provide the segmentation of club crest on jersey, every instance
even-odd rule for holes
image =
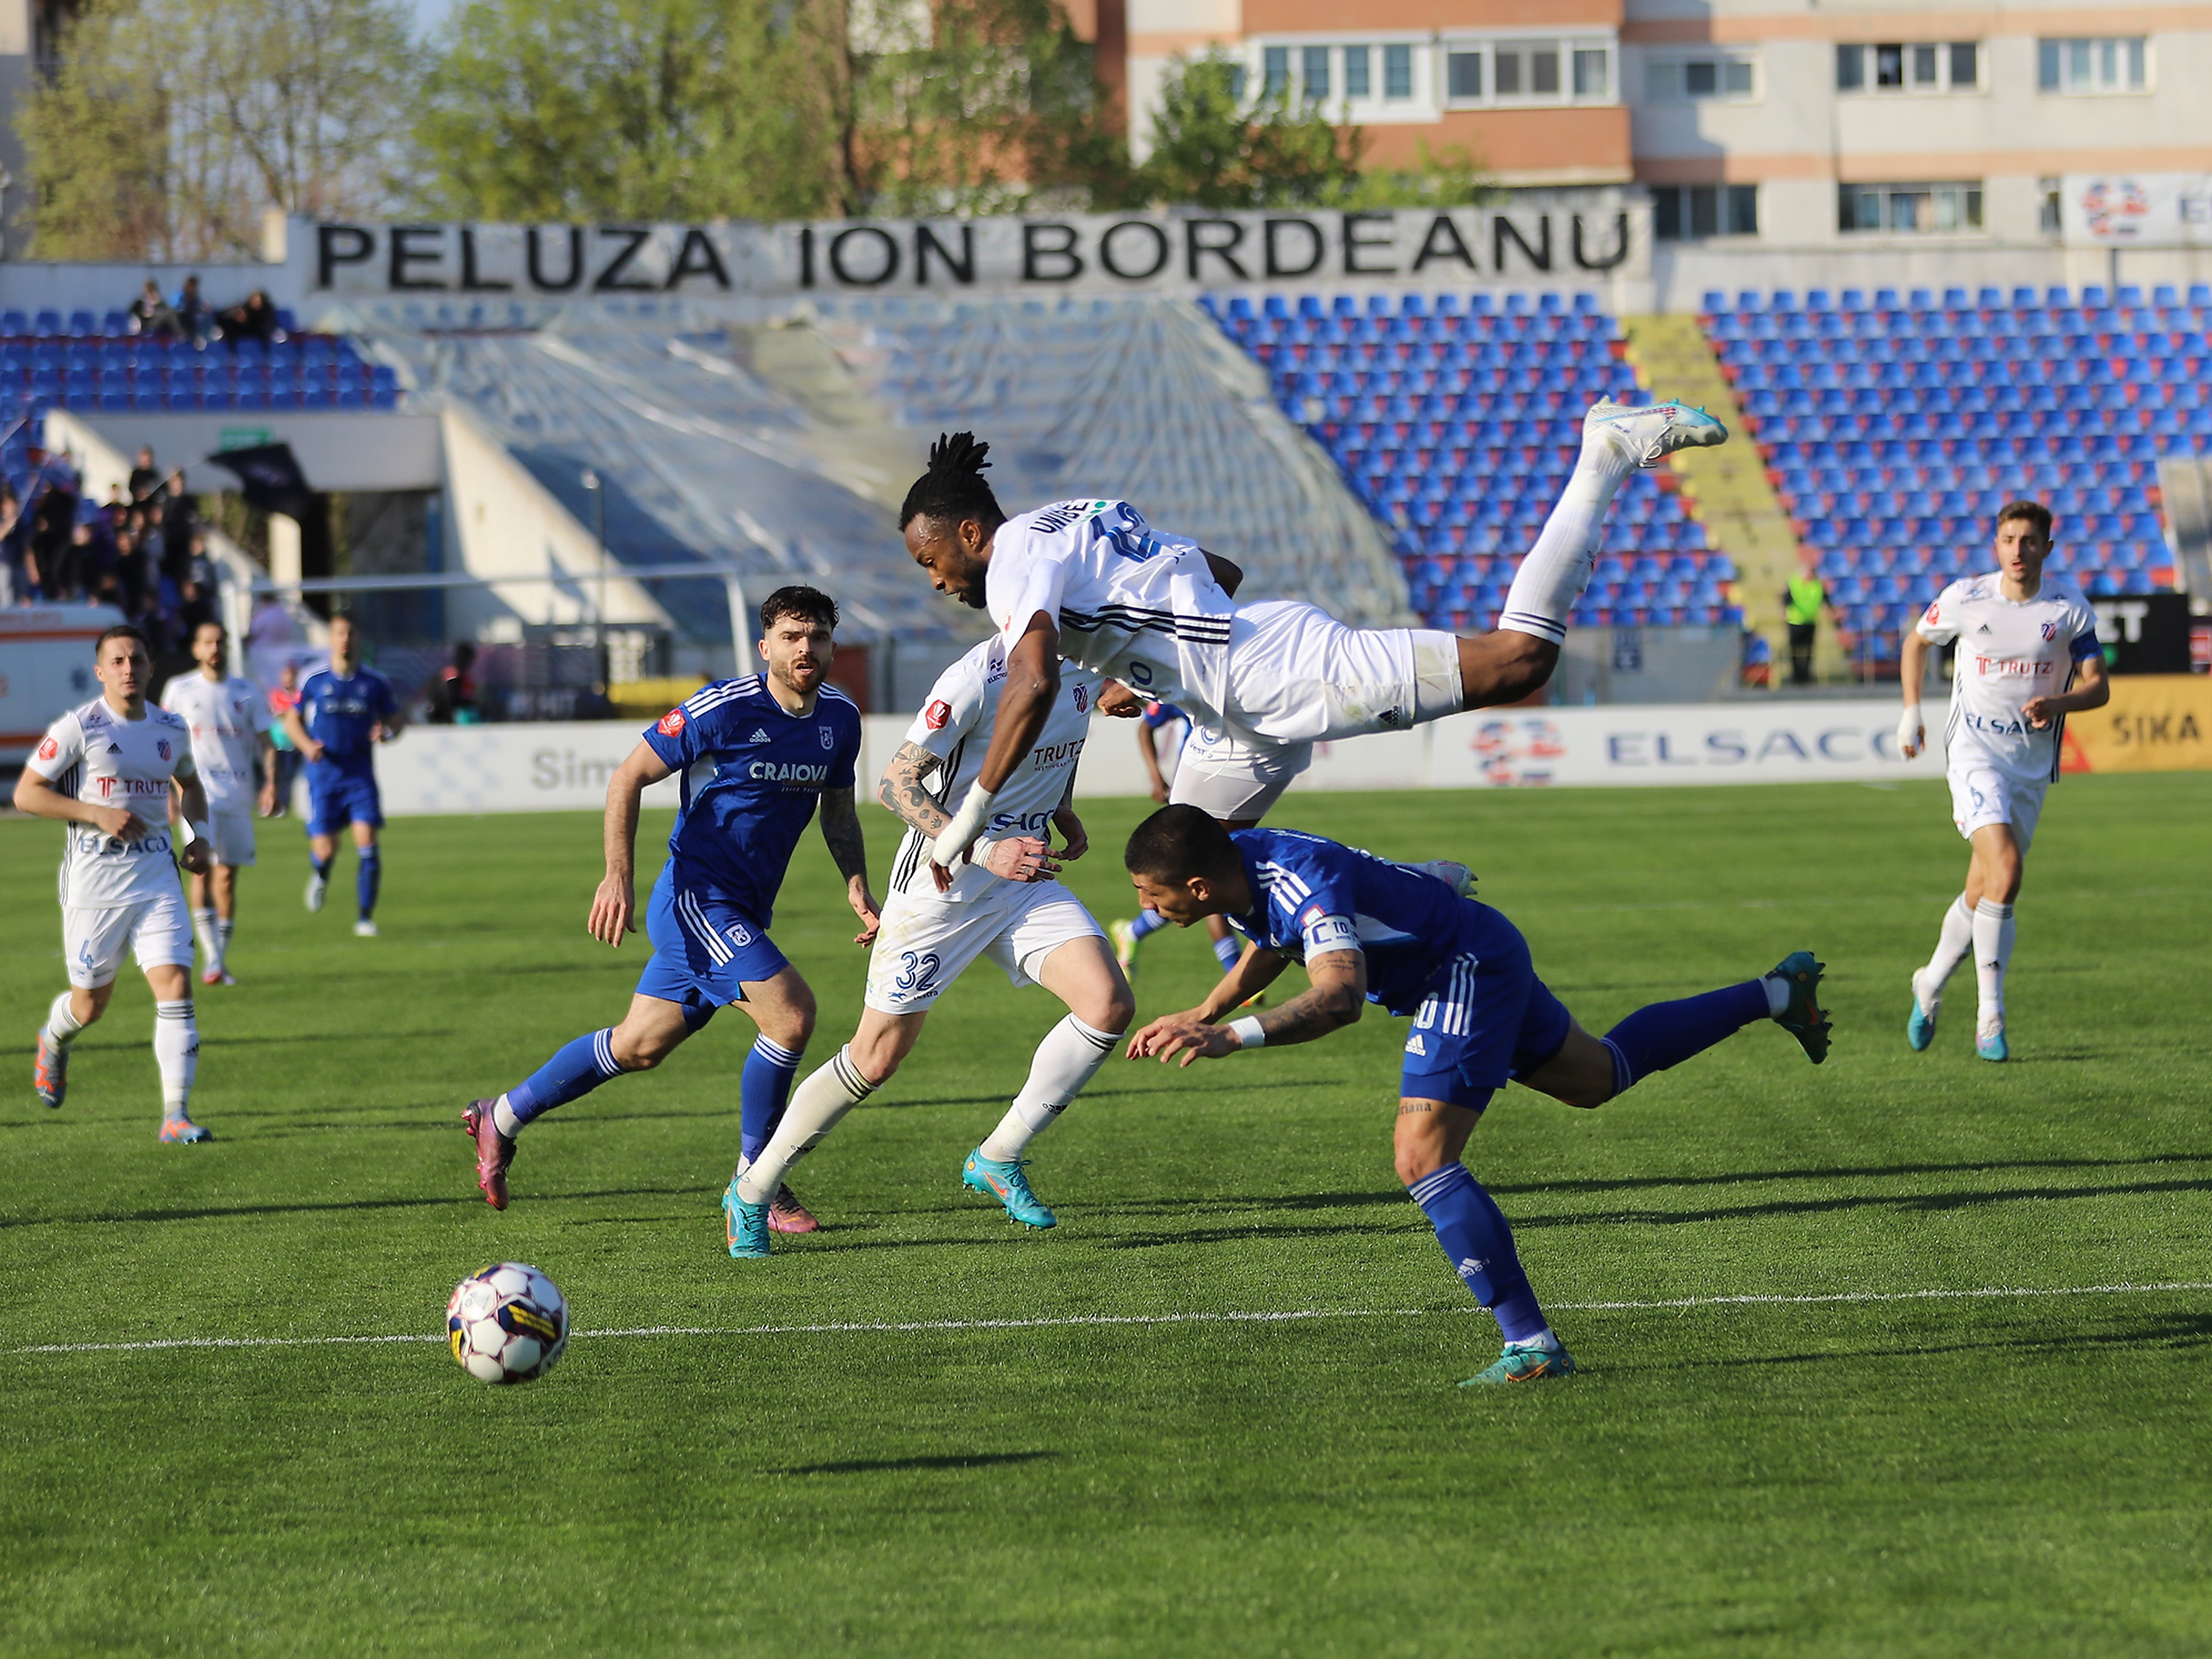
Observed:
[[[732,944],[741,948],[748,946],[753,942],[754,936],[749,928],[740,922],[732,925],[726,931],[726,935]]]
[[[661,717],[655,728],[664,735],[674,736],[681,732],[687,722],[684,709],[680,706],[672,709]]]
[[[951,712],[948,702],[940,699],[930,701],[924,712],[924,724],[928,730],[936,731],[943,729],[948,722]]]
[[[1080,684],[1073,688],[1073,700],[1076,711],[1080,714],[1088,712],[1089,695],[1089,688]]]
[[[2056,623],[2046,621],[2040,625],[2041,636],[2047,642],[2054,640],[2057,630]]]
[[[833,729],[826,725],[817,727],[817,733],[821,745],[825,750],[833,750],[836,743],[836,734]]]
[[[157,739],[156,748],[158,756],[161,760],[166,761],[171,757],[171,745],[167,738]]]

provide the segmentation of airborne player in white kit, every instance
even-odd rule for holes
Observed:
[[[1028,1187],[1022,1153],[1095,1076],[1134,1015],[1133,997],[1102,930],[1080,902],[1052,878],[1061,866],[1049,850],[1049,830],[1057,827],[1065,843],[1057,859],[1081,857],[1088,840],[1070,805],[1076,769],[1102,684],[1097,676],[1073,668],[1065,673],[1035,740],[997,793],[973,859],[951,872],[931,861],[932,844],[951,817],[948,803],[968,791],[993,744],[1006,669],[1005,646],[995,637],[975,647],[942,674],[884,776],[879,799],[910,826],[899,852],[871,959],[862,1018],[851,1042],[795,1089],[775,1137],[733,1180],[725,1201],[732,1257],[768,1255],[767,1205],[794,1159],[819,1143],[846,1113],[888,1080],[915,1044],[928,1010],[968,966],[987,957],[1018,987],[1041,983],[1070,1010],[1038,1045],[1030,1073],[998,1127],[966,1157],[963,1184],[1000,1201],[1015,1221],[1049,1228],[1056,1218]],[[924,780],[942,774],[933,794]]]
[[[107,629],[96,641],[94,672],[104,694],[57,720],[28,762],[14,790],[14,805],[28,815],[62,821],[68,827],[59,879],[70,989],[57,997],[37,1040],[33,1087],[50,1108],[64,1103],[70,1043],[106,1012],[125,950],[134,951],[155,999],[155,1052],[164,1094],[161,1141],[193,1144],[210,1137],[187,1113],[199,1044],[189,984],[193,942],[177,878],[169,814],[173,796],[187,834],[180,860],[193,874],[205,874],[212,859],[207,801],[197,774],[185,720],[144,700],[152,667],[145,638],[133,627]]]
[[[1933,1039],[1943,985],[1970,950],[1975,957],[1979,996],[1976,1053],[1986,1061],[2008,1058],[2002,989],[2015,935],[2013,908],[2046,789],[2058,775],[2063,717],[2103,706],[2111,696],[2092,608],[2073,585],[2042,574],[2051,548],[2051,514],[2038,503],[2014,501],[1999,513],[1996,541],[1998,570],[1950,583],[1904,639],[1899,746],[1909,760],[1925,745],[1919,695],[1930,646],[1955,641],[1954,685],[1943,743],[1955,824],[1972,848],[1966,890],[1947,910],[1936,953],[1912,977],[1913,1005],[1906,1030],[1911,1048],[1923,1051]]]
[[[204,621],[195,630],[190,646],[198,671],[173,678],[159,697],[160,705],[188,723],[196,769],[210,803],[215,867],[208,875],[192,877],[192,918],[203,955],[203,984],[233,984],[226,961],[234,925],[237,870],[255,865],[255,761],[259,757],[269,781],[260,792],[258,805],[265,816],[275,805],[275,771],[266,696],[253,682],[227,673],[227,640],[221,623]]]

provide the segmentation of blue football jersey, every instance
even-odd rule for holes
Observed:
[[[398,708],[389,683],[374,671],[358,665],[353,674],[342,678],[327,668],[311,675],[301,688],[299,712],[308,733],[325,747],[325,761],[355,771],[370,765],[374,745],[370,732],[376,723],[392,721]]]
[[[1413,1012],[1437,973],[1465,950],[1463,940],[1483,908],[1461,897],[1440,878],[1331,841],[1295,830],[1253,829],[1231,832],[1256,906],[1249,915],[1230,915],[1226,920],[1256,945],[1303,963],[1312,956],[1357,949],[1366,957],[1369,1000],[1399,1015]]]
[[[765,927],[791,856],[824,789],[851,789],[861,741],[861,720],[857,707],[844,693],[824,685],[810,714],[792,715],[777,702],[759,674],[708,685],[645,732],[644,739],[682,779],[681,809],[669,843],[678,890],[709,890]]]

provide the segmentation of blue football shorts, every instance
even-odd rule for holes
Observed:
[[[758,921],[708,889],[678,889],[672,879],[672,860],[656,880],[647,905],[646,931],[653,951],[635,987],[637,994],[683,1005],[696,1030],[716,1008],[742,1001],[744,982],[770,980],[787,965],[787,960]]]
[[[1480,1112],[1510,1079],[1524,1078],[1558,1054],[1569,1034],[1572,1021],[1568,1011],[1534,974],[1526,939],[1502,913],[1468,899],[1460,951],[1437,971],[1415,1012],[1404,1050],[1401,1097],[1437,1100]]]
[[[347,772],[328,763],[310,763],[306,766],[310,805],[305,832],[310,836],[337,836],[354,822],[380,827],[383,822],[380,795],[373,772]]]

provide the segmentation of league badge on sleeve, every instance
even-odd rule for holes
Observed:
[[[664,735],[672,737],[680,733],[687,723],[684,709],[679,706],[672,709],[659,720],[656,729]]]
[[[41,761],[49,761],[56,757],[58,753],[58,744],[52,736],[46,736],[40,744],[37,751],[38,757]]]
[[[925,726],[931,731],[942,730],[948,722],[951,712],[948,702],[940,698],[928,702],[924,713]]]

